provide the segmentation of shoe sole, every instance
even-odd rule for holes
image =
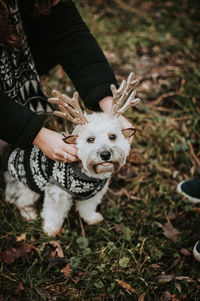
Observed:
[[[192,197],[184,192],[183,190],[182,192],[181,185],[186,181],[183,181],[179,183],[177,187],[177,191],[181,194],[183,195],[193,203],[196,204],[196,203],[200,203],[200,199],[193,197]]]
[[[200,254],[196,249],[196,245],[199,243],[197,242],[194,247],[193,250],[193,254],[195,259],[200,262]]]

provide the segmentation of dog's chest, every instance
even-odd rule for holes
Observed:
[[[19,148],[14,149],[10,155],[8,161],[8,169],[14,178],[28,186],[32,190],[39,193],[44,192],[46,185],[49,183],[55,184],[70,193],[73,199],[79,200],[83,200],[91,198],[93,196],[104,187],[107,181],[89,177],[82,173],[80,168],[77,163],[70,163],[58,162],[51,160],[41,152],[42,151],[38,148],[34,146],[27,150],[23,150]]]

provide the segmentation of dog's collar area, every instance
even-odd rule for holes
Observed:
[[[53,172],[51,178],[51,182],[71,194],[72,198],[75,200],[85,200],[90,198],[93,196],[102,189],[105,185],[107,181],[107,179],[100,179],[87,176],[82,170],[82,164],[79,162],[70,163],[66,164],[62,162],[55,162],[53,169]],[[65,175],[63,178],[61,175],[61,170],[62,172],[64,167],[65,169]]]
[[[11,153],[8,160],[8,168],[9,172],[13,175],[13,177],[26,185],[32,190],[38,193],[44,192],[47,185],[51,178],[51,183],[53,183],[66,191],[71,195],[73,199],[78,200],[85,200],[90,198],[93,196],[103,188],[108,180],[90,177],[82,171],[82,166],[79,162],[69,163],[54,161],[50,159],[37,147],[34,146],[29,149],[23,150],[19,148],[14,149]]]

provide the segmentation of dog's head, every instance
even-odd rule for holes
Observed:
[[[79,95],[76,91],[71,98],[54,90],[52,93],[55,96],[48,101],[59,106],[60,111],[55,111],[54,114],[61,117],[69,120],[77,124],[72,134],[63,140],[67,143],[76,143],[78,150],[78,155],[87,173],[92,176],[103,177],[107,177],[114,171],[118,170],[125,162],[130,149],[130,145],[127,139],[131,136],[135,130],[133,128],[129,129],[122,129],[118,120],[117,117],[130,107],[137,104],[140,100],[139,98],[135,98],[136,92],[135,88],[138,84],[140,80],[134,78],[134,74],[130,73],[127,80],[123,80],[118,90],[113,84],[110,87],[113,97],[113,101],[110,115],[103,113],[95,113],[89,114],[83,113],[78,101]]]
[[[82,163],[84,168],[90,176],[95,176],[105,177],[110,176],[112,172],[116,171],[124,165],[130,149],[130,144],[127,138],[128,138],[134,133],[135,129],[122,129],[120,124],[117,118],[113,118],[105,113],[93,113],[91,114],[85,114],[88,122],[82,125],[77,125],[74,130],[72,135],[65,138],[65,142],[70,143],[76,143],[78,151],[78,156]]]

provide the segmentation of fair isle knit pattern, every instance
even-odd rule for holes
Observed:
[[[15,179],[25,184],[32,190],[38,193],[44,192],[46,185],[49,183],[55,184],[65,190],[71,195],[73,199],[78,200],[85,200],[90,198],[102,189],[105,185],[107,181],[89,177],[82,172],[79,163],[66,163],[62,162],[54,161],[48,158],[40,149],[33,145],[31,148],[24,150],[19,148],[15,148],[9,156],[8,161],[8,170]]]
[[[31,53],[24,31],[17,0],[10,0],[8,5],[10,12],[10,20],[17,30],[18,34],[22,37],[21,47],[20,51],[17,49],[6,49],[0,48],[0,90],[12,99],[17,102],[24,106],[28,107],[33,111],[40,113],[47,112],[52,112],[51,106],[47,102],[47,97],[43,92]]]

